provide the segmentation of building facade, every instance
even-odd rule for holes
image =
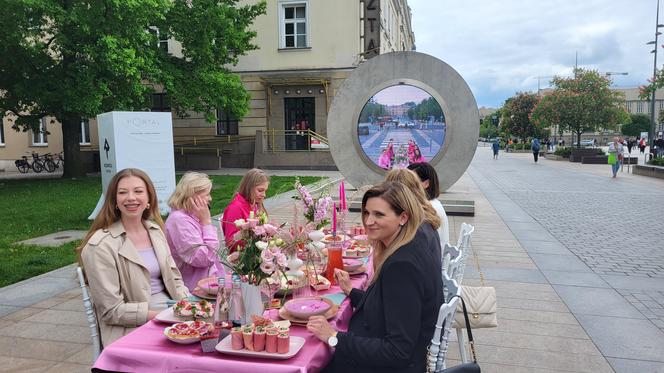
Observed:
[[[173,117],[176,164],[179,169],[230,167],[278,167],[298,159],[289,159],[288,153],[301,152],[297,156],[305,162],[318,162],[322,159],[305,160],[312,149],[324,150],[327,131],[327,113],[335,94],[346,77],[363,61],[383,53],[416,49],[411,23],[411,12],[406,0],[268,0],[266,14],[259,16],[251,27],[258,33],[253,41],[259,48],[240,58],[238,64],[229,68],[240,76],[251,97],[249,113],[242,119],[233,118],[218,109],[216,123],[207,123],[202,113],[192,113],[186,118]],[[11,118],[4,118],[0,138],[0,159],[6,167],[13,167],[13,160],[31,151],[56,153],[62,151],[60,124],[48,118],[44,119],[45,127],[52,132],[42,139],[41,134],[17,133],[11,129]],[[83,158],[94,168],[98,155],[98,141],[95,119],[82,122],[81,146]],[[171,111],[168,96],[164,93],[154,93],[152,111]],[[164,47],[175,55],[179,54],[179,42],[172,40],[163,40]],[[273,153],[268,157],[256,158],[254,153],[263,151]],[[242,0],[239,5],[257,3],[259,0]],[[272,165],[260,163],[273,160]]]

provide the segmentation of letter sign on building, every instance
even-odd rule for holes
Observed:
[[[363,0],[364,8],[364,55],[367,60],[380,54],[380,0]]]

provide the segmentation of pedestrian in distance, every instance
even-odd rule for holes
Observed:
[[[612,178],[616,178],[618,169],[620,168],[622,154],[623,152],[623,146],[618,137],[614,137],[614,141],[609,145],[608,154],[609,152],[608,159],[608,164],[611,164],[612,168],[612,174],[613,174]]]
[[[492,145],[493,153],[493,159],[496,160],[498,159],[499,150],[500,146],[499,141],[497,138]]]
[[[533,153],[534,161],[536,164],[538,161],[538,160],[540,149],[540,144],[539,139],[535,138],[531,141],[531,149]]]

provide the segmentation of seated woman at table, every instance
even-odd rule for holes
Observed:
[[[208,205],[212,199],[210,193],[213,184],[207,174],[196,172],[186,172],[180,180],[168,201],[171,211],[166,221],[166,237],[173,257],[182,275],[184,283],[190,291],[195,289],[199,280],[211,276],[224,276],[225,272],[218,255],[219,243],[217,236],[217,229],[211,224],[211,213]]]
[[[374,274],[366,291],[353,289],[347,272],[336,270],[336,277],[342,290],[349,296],[354,310],[347,332],[336,332],[322,315],[310,317],[307,327],[317,338],[336,348],[326,372],[422,372],[426,370],[426,357],[427,347],[433,334],[438,312],[443,296],[440,260],[435,260],[434,253],[439,246],[437,234],[430,224],[424,222],[423,211],[417,199],[402,183],[385,182],[368,190],[362,198],[362,219],[369,239],[374,246]]]
[[[156,316],[160,310],[167,308],[166,303],[169,299],[180,300],[190,295],[182,280],[181,275],[172,257],[162,229],[163,223],[159,211],[155,189],[148,175],[141,170],[129,168],[118,172],[110,181],[104,203],[77,252],[87,278],[99,325],[102,342],[105,346]]]
[[[426,193],[428,199],[430,203],[436,211],[441,220],[441,224],[438,230],[441,246],[442,247],[449,242],[449,223],[448,218],[442,204],[438,199],[440,193],[439,184],[439,180],[435,168],[430,164],[426,162],[422,162],[418,163],[414,163],[408,166],[409,169],[415,172],[418,176]]]
[[[428,201],[422,185],[417,175],[413,171],[406,169],[395,169],[388,172],[385,179],[387,181],[402,183],[409,191],[413,193],[419,204],[423,209],[424,214],[423,219],[431,225],[434,230],[438,230],[440,232],[441,221],[436,211]],[[438,259],[442,261],[442,252],[441,247],[434,251]]]
[[[230,248],[230,252],[235,251],[236,243],[234,237],[235,233],[239,231],[234,222],[239,219],[245,219],[249,218],[252,211],[255,216],[261,213],[267,213],[263,204],[269,185],[269,177],[263,170],[257,169],[252,169],[245,174],[240,183],[236,194],[234,198],[226,208],[223,213],[222,222],[222,229],[224,233],[226,246]]]

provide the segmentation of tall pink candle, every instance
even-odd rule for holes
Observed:
[[[345,211],[347,208],[346,202],[345,187],[344,181],[341,181],[340,188],[340,202],[341,206],[340,207],[341,211]]]
[[[337,216],[336,203],[333,203],[333,215],[332,226],[333,236],[336,236],[337,226]]]

